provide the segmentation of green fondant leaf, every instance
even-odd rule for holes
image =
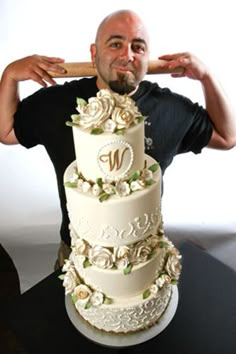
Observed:
[[[108,199],[110,195],[106,193],[102,193],[99,198],[99,201],[102,202]]]
[[[147,180],[145,180],[145,185],[148,186],[153,185],[155,182],[155,180],[151,179]]]
[[[85,306],[85,309],[89,309],[92,305],[93,304],[89,301],[88,301]]]
[[[103,184],[102,178],[98,178],[97,177],[96,182],[101,189]]]
[[[130,273],[132,268],[132,265],[130,264],[123,270],[123,274],[126,275]]]
[[[125,131],[124,127],[123,129],[119,129],[115,130],[115,134],[120,135],[124,135]]]
[[[104,302],[104,304],[108,305],[112,303],[112,299],[111,298],[105,297]]]
[[[140,171],[135,171],[131,176],[129,180],[129,184],[130,183],[136,180],[140,177]]]
[[[75,294],[71,294],[72,303],[75,304],[77,300],[77,296]]]
[[[74,124],[75,123],[79,123],[80,119],[80,114],[73,114],[72,113],[71,118]]]
[[[76,101],[77,105],[87,106],[86,105],[88,104],[87,101],[82,98],[77,98]]]
[[[101,128],[96,128],[92,129],[90,133],[93,135],[99,135],[103,133],[105,131]]]
[[[64,280],[65,274],[62,274],[57,277],[61,280]]]
[[[147,168],[151,171],[154,172],[156,172],[158,170],[159,166],[159,165],[160,164],[156,163]]]
[[[77,186],[77,182],[68,182],[70,181],[64,183],[65,187],[76,188]]]
[[[139,116],[134,119],[139,123],[142,123],[140,122],[144,121],[144,117],[143,116]]]
[[[143,299],[145,299],[149,297],[151,293],[149,289],[146,289],[143,293]]]
[[[86,268],[90,266],[91,266],[91,264],[89,260],[88,259],[84,259],[86,260],[83,262],[83,267]]]
[[[70,121],[66,121],[66,123],[65,124],[70,127],[76,126],[78,125]]]
[[[168,243],[163,241],[159,241],[158,244],[159,248],[163,248],[168,247]]]

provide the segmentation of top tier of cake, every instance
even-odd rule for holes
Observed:
[[[102,180],[113,181],[130,178],[135,171],[141,171],[144,167],[144,125],[143,118],[132,99],[126,95],[122,96],[115,93],[111,93],[107,90],[100,90],[96,96],[89,99],[88,103],[80,99],[77,100],[77,109],[80,114],[72,116],[73,135],[74,139],[77,167],[78,170],[86,180],[95,182],[97,178],[102,178]]]

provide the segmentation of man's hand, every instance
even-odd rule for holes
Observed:
[[[182,52],[184,53],[169,54],[160,56],[159,59],[166,60],[167,62],[162,66],[171,69],[175,69],[175,68],[180,66],[184,69],[182,73],[178,74],[171,74],[172,77],[187,77],[191,79],[202,81],[208,75],[208,71],[205,65],[195,56],[190,53],[186,52]]]
[[[38,83],[44,87],[48,87],[48,84],[55,85],[56,83],[48,73],[48,71],[59,73],[64,73],[65,69],[59,66],[59,64],[64,62],[64,60],[60,58],[44,56],[37,55],[33,55],[15,61],[8,65],[5,71],[4,75],[13,80],[17,82],[22,81],[28,80],[32,80]]]

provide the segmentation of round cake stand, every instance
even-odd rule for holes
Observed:
[[[70,296],[65,296],[65,304],[67,313],[72,323],[80,333],[89,339],[94,342],[105,346],[114,347],[125,347],[139,344],[149,340],[161,333],[168,325],[174,317],[177,308],[178,302],[178,290],[177,286],[172,286],[173,291],[172,294],[171,299],[165,312],[162,316],[158,323],[147,329],[138,331],[138,332],[126,334],[121,334],[107,333],[99,330],[93,327],[84,321],[77,312],[71,300]]]

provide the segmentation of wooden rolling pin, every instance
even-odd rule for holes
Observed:
[[[65,68],[66,72],[61,74],[57,73],[54,73],[49,71],[49,74],[53,77],[57,78],[68,77],[77,77],[96,76],[96,70],[93,66],[91,62],[70,62],[66,63],[59,64],[64,68]],[[167,61],[161,60],[153,60],[149,61],[147,74],[163,74],[180,73],[180,75],[183,71],[183,67],[178,67],[173,70],[171,70],[167,68],[162,68],[162,64],[166,62]]]

